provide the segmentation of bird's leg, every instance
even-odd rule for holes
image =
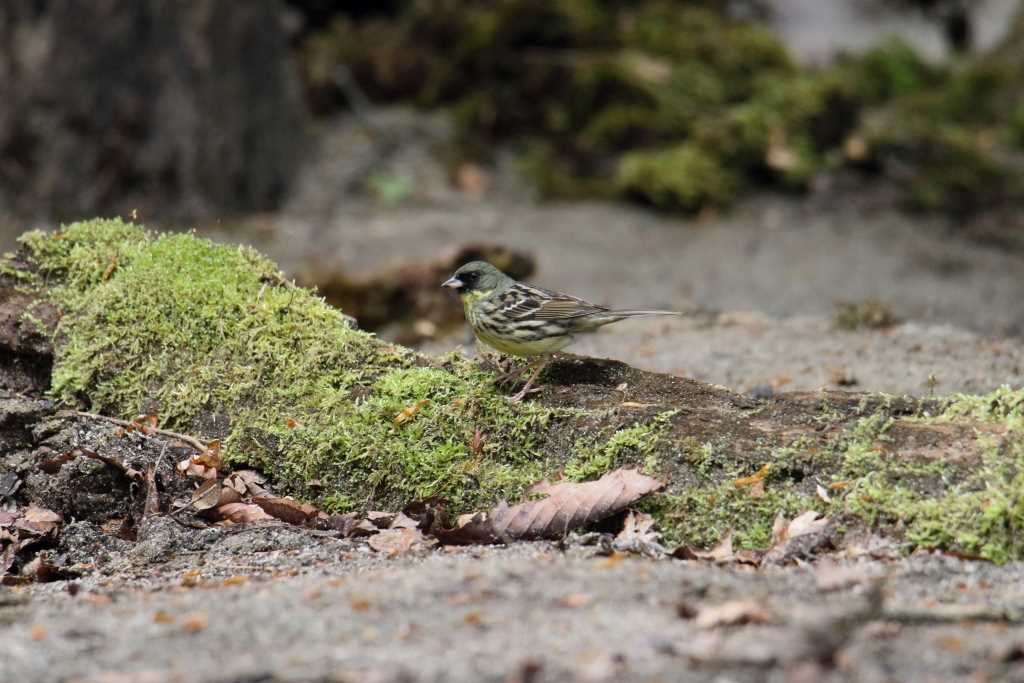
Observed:
[[[545,358],[538,362],[533,372],[530,376],[525,385],[519,392],[509,399],[513,402],[521,402],[527,394],[531,392],[531,386],[549,362],[550,358]],[[532,391],[538,391],[536,388]]]
[[[522,374],[523,369],[518,367],[514,357],[502,355],[497,358],[496,365],[501,374],[495,379],[496,383],[503,383],[513,378]]]

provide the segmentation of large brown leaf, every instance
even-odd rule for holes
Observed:
[[[552,485],[544,481],[533,487],[530,492],[545,497],[510,506],[503,501],[490,511],[460,518],[460,523],[453,529],[435,528],[431,531],[445,544],[492,543],[502,541],[560,538],[572,529],[599,521],[623,510],[647,495],[662,488],[662,482],[632,469],[620,469],[607,474],[595,481],[582,483],[565,482]]]

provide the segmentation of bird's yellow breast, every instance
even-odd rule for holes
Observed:
[[[519,356],[538,356],[554,353],[562,349],[572,341],[572,336],[555,336],[526,341],[497,335],[485,330],[474,327],[474,334],[480,341],[497,350],[507,354]]]
[[[548,336],[538,339],[523,339],[518,337],[513,330],[509,330],[507,334],[485,327],[480,318],[480,310],[477,304],[482,300],[488,298],[491,292],[484,292],[474,291],[460,295],[464,308],[465,316],[477,339],[487,345],[503,353],[519,356],[538,356],[550,354],[559,351],[570,343],[573,338],[569,335]]]

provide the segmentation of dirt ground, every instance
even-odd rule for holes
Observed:
[[[383,681],[781,681],[1024,681],[1024,564],[995,565],[931,553],[901,558],[896,547],[867,539],[860,552],[813,563],[765,568],[606,554],[578,541],[448,549],[389,558],[364,543],[278,523],[196,530],[159,516],[145,520],[134,541],[122,540],[91,522],[69,520],[54,555],[79,568],[79,578],[0,588],[0,682],[81,683]],[[390,164],[424,171],[415,196],[399,206],[384,206],[343,194],[352,177],[377,162],[370,142],[361,154],[344,125],[321,148],[325,159],[345,148],[345,161],[312,167],[300,197],[280,215],[202,228],[220,239],[252,242],[296,274],[311,263],[356,274],[423,258],[468,241],[498,242],[534,253],[540,266],[533,281],[610,305],[675,307],[692,313],[679,321],[634,321],[587,339],[571,349],[760,393],[833,387],[925,394],[984,390],[1024,381],[1024,255],[956,238],[941,221],[912,218],[864,200],[759,198],[726,215],[684,221],[602,203],[538,205],[520,188],[498,176],[501,198],[469,200],[436,181],[437,172],[423,146],[404,146]],[[833,323],[836,302],[878,297],[904,322],[881,330],[840,331]],[[434,352],[468,344],[462,333],[427,345]]]
[[[372,553],[364,544],[322,536],[281,524],[188,533],[167,519],[156,519],[131,548],[82,525],[68,530],[79,550],[97,569],[76,583],[58,582],[0,594],[0,680],[9,681],[519,681],[1023,681],[1024,628],[1019,566],[998,566],[924,554],[903,559],[843,559],[823,565],[767,569],[601,555],[587,546],[533,543],[504,548],[458,548],[391,560]]]

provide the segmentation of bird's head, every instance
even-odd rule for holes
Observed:
[[[508,276],[487,262],[481,261],[473,261],[462,266],[454,273],[452,277],[445,281],[441,286],[455,289],[461,296],[472,295],[485,295],[509,285],[512,281]]]

